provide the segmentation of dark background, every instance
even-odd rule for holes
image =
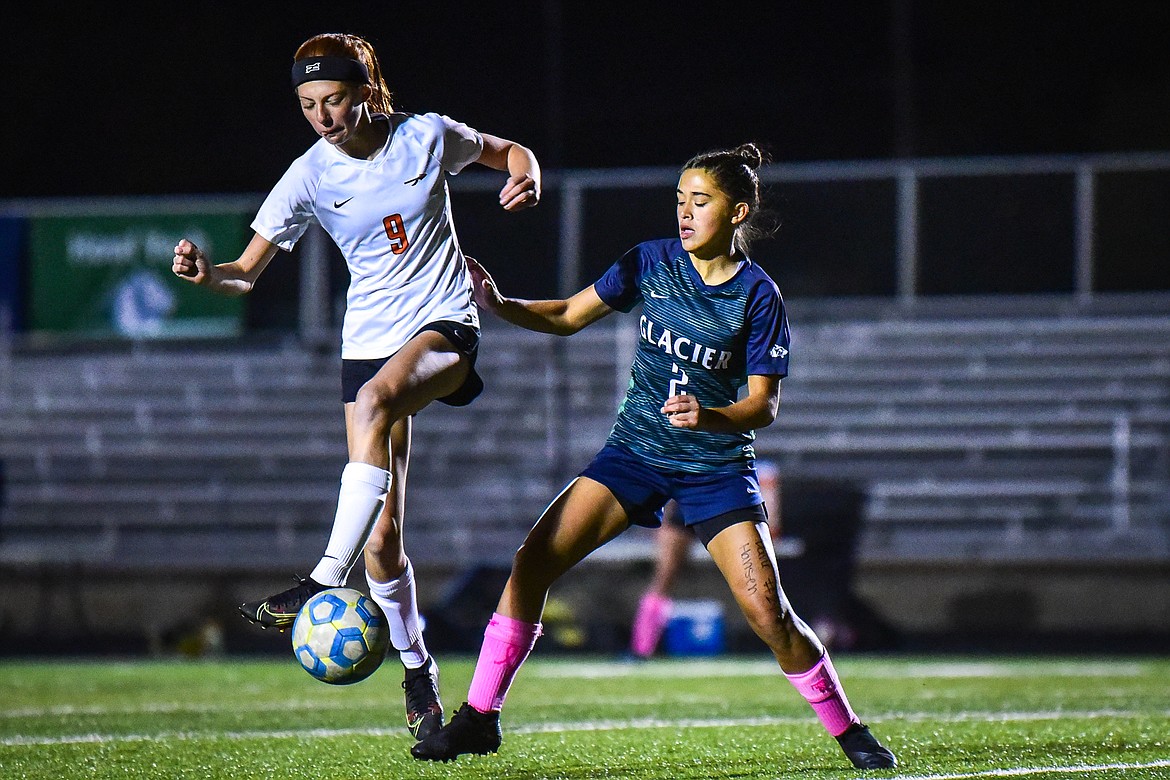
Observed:
[[[540,209],[501,215],[493,191],[469,190],[466,175],[453,186],[460,240],[468,253],[485,260],[508,295],[547,298],[586,286],[637,241],[673,234],[673,171],[696,152],[755,140],[782,163],[1166,151],[1170,143],[1170,4],[1149,2],[951,2],[852,0],[845,2],[588,2],[565,0],[501,2],[296,2],[11,6],[2,13],[11,77],[6,84],[0,200],[153,196],[243,194],[260,198],[316,138],[296,105],[287,73],[298,44],[319,32],[352,32],[374,42],[398,110],[440,113],[531,147],[551,177]],[[1070,167],[1060,175],[936,177],[919,183],[917,294],[1070,294],[1076,287],[1074,175]],[[845,178],[830,182],[787,182],[770,185],[765,201],[783,223],[776,237],[751,249],[788,296],[892,296],[898,294],[895,180]],[[1093,258],[1095,292],[1170,291],[1169,167],[1147,171],[1097,174]],[[562,279],[556,261],[564,240],[555,170],[661,166],[662,189],[593,189],[583,198],[582,264],[574,280]],[[248,328],[285,330],[297,324],[300,267],[295,257],[266,278],[247,302]],[[348,278],[336,251],[330,288],[339,302]]]
[[[679,165],[697,151],[756,139],[782,161],[973,155],[1076,153],[1167,149],[1170,120],[1170,4],[1149,2],[931,2],[907,0],[832,2],[444,2],[307,2],[107,4],[10,4],[4,12],[7,61],[4,162],[0,197],[265,192],[314,137],[293,100],[287,73],[295,47],[318,31],[361,33],[375,44],[400,109],[419,112],[434,110],[532,147],[547,168]]]

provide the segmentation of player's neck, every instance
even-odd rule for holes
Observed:
[[[359,159],[372,159],[384,146],[390,131],[388,121],[381,121],[375,120],[366,114],[361,121],[354,137],[345,146],[343,150],[347,155]]]
[[[701,257],[689,252],[690,259],[699,276],[706,285],[713,286],[721,284],[731,279],[738,271],[745,257],[733,250],[729,253],[723,253],[710,257]]]

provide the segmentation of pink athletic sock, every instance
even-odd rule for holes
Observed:
[[[860,723],[859,719],[852,709],[846,697],[837,674],[827,653],[807,672],[785,675],[796,689],[809,703],[828,732],[835,737],[845,732],[851,725]]]
[[[468,705],[481,712],[497,711],[501,710],[509,688],[518,670],[533,648],[541,632],[541,623],[526,623],[495,612],[485,631],[484,639],[468,694]]]
[[[653,591],[647,591],[640,600],[632,628],[631,645],[631,652],[642,658],[648,658],[655,652],[669,617],[672,602],[670,598]]]

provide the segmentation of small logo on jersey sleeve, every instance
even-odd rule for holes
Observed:
[[[350,197],[340,201],[335,200],[333,205],[335,209],[339,209],[342,207],[356,196],[350,196]]]
[[[774,358],[783,358],[787,357],[789,351],[784,346],[777,344],[772,347],[769,354]]]

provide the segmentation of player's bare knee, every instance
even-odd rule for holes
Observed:
[[[793,613],[783,605],[764,599],[743,607],[744,614],[754,632],[770,645],[774,643],[788,644],[796,640],[800,632]]]
[[[383,535],[375,533],[370,536],[365,545],[365,553],[371,556],[386,566],[391,563],[397,548],[397,544],[390,544],[388,539]]]
[[[405,415],[399,410],[401,395],[397,386],[386,383],[368,382],[359,389],[355,398],[354,417],[356,423],[372,426],[384,427],[388,431],[392,424]]]
[[[374,414],[390,405],[397,394],[393,385],[384,382],[370,381],[363,385],[357,392],[355,400],[355,410],[368,415]]]
[[[514,579],[525,579],[531,576],[534,572],[539,571],[539,555],[535,554],[533,550],[528,544],[522,544],[513,555],[512,568],[512,575]]]
[[[527,588],[538,588],[547,589],[555,581],[557,574],[550,568],[547,554],[526,543],[517,550],[513,557],[512,573],[511,577],[514,582],[521,583]]]
[[[752,604],[743,606],[743,613],[750,626],[757,635],[764,637],[782,631],[782,620],[775,606],[764,604]]]

